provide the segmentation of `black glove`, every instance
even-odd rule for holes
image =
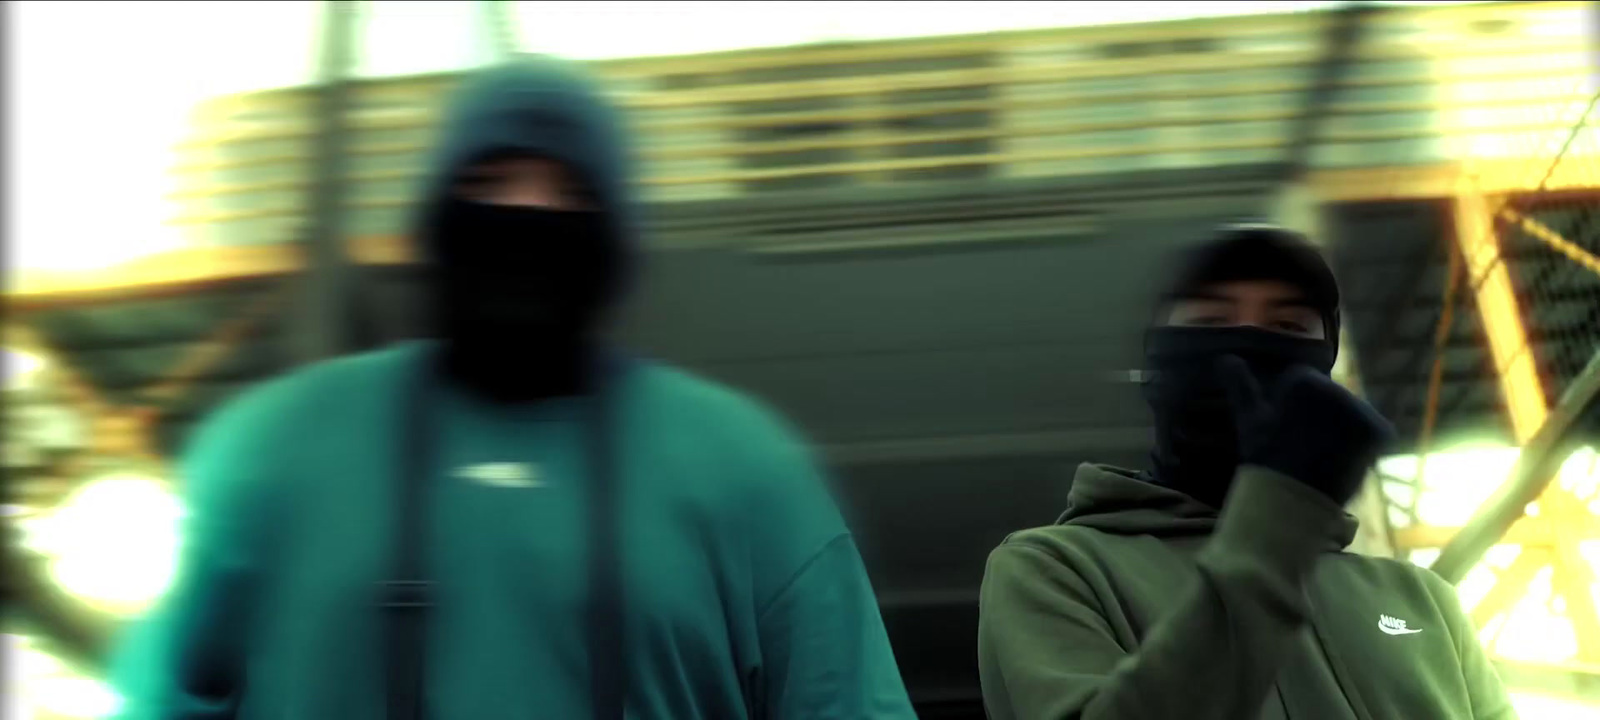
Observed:
[[[1243,359],[1229,355],[1218,360],[1218,372],[1233,407],[1242,463],[1268,468],[1315,488],[1342,506],[1354,496],[1372,465],[1393,439],[1394,428],[1370,406],[1325,375],[1307,366],[1290,367],[1274,382],[1267,396]]]

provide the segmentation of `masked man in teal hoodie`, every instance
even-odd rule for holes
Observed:
[[[780,419],[747,397],[681,371],[611,352],[600,337],[636,266],[638,228],[619,120],[588,79],[569,63],[528,57],[470,78],[449,111],[415,235],[430,262],[440,339],[317,364],[252,390],[217,413],[199,433],[183,465],[189,511],[178,579],[162,605],[131,636],[119,672],[126,716],[136,718],[269,718],[273,720],[560,719],[913,718],[862,562],[810,456]]]
[[[1329,377],[1339,342],[1339,299],[1334,277],[1317,251],[1294,233],[1261,225],[1226,228],[1185,258],[1146,339],[1146,396],[1155,414],[1157,442],[1150,473],[1086,464],[1076,473],[1067,510],[1056,525],[1015,533],[991,554],[980,599],[979,664],[985,704],[992,720],[1280,720],[1504,719],[1513,717],[1509,701],[1451,587],[1434,574],[1406,562],[1342,553],[1355,534],[1355,519],[1343,511],[1392,433],[1384,419]]]

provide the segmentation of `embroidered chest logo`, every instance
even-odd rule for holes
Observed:
[[[1403,635],[1419,633],[1423,630],[1419,628],[1408,628],[1406,621],[1398,618],[1386,615],[1381,615],[1378,624],[1380,630],[1385,633],[1391,635]]]

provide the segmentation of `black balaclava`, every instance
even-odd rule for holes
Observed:
[[[519,403],[592,391],[602,352],[600,340],[608,314],[629,286],[634,263],[633,203],[627,183],[626,153],[619,121],[592,81],[574,65],[547,57],[525,57],[471,76],[450,105],[419,225],[419,239],[432,264],[435,318],[444,346],[442,367],[450,378],[482,397],[499,402]],[[558,162],[582,182],[590,210],[577,211],[487,204],[464,199],[453,193],[462,172],[481,162],[533,156]]]
[[[1217,361],[1228,354],[1242,358],[1265,388],[1270,389],[1276,377],[1292,365],[1306,365],[1326,374],[1331,373],[1339,345],[1339,294],[1335,278],[1320,252],[1298,233],[1262,224],[1223,227],[1216,235],[1183,254],[1173,278],[1159,298],[1156,320],[1146,334],[1145,348],[1147,377],[1143,392],[1154,414],[1156,434],[1152,476],[1155,482],[1178,490],[1215,508],[1221,508],[1240,458],[1232,411],[1216,370]],[[1252,327],[1170,327],[1163,323],[1174,302],[1189,298],[1208,285],[1253,280],[1283,281],[1300,289],[1323,317],[1326,339],[1312,340]]]
[[[452,376],[491,399],[515,402],[588,391],[597,362],[597,332],[615,280],[618,251],[607,234],[604,215],[595,211],[560,211],[541,208],[490,205],[453,199],[442,204],[434,229],[439,237],[435,287],[441,334],[447,339],[445,363]]]

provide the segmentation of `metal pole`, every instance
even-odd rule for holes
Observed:
[[[1568,455],[1582,440],[1581,432],[1591,427],[1600,404],[1600,352],[1596,352],[1588,366],[1569,385],[1563,396],[1534,435],[1523,444],[1522,451],[1507,482],[1475,512],[1473,516],[1442,550],[1430,568],[1452,584],[1461,582],[1469,570],[1525,515],[1527,506],[1540,499]]]
[[[1286,183],[1301,181],[1310,169],[1312,150],[1324,118],[1334,101],[1339,85],[1355,62],[1355,50],[1367,28],[1369,19],[1379,10],[1366,2],[1354,2],[1333,10],[1325,39],[1325,47],[1321,61],[1317,65],[1300,114],[1291,128],[1286,166]]]
[[[311,179],[305,204],[303,289],[297,321],[298,356],[302,362],[312,362],[341,354],[351,348],[352,304],[350,270],[344,242],[344,201],[348,188],[346,173],[347,118],[356,46],[359,3],[348,0],[333,0],[324,3],[323,32],[319,50],[318,84],[314,93]]]
[[[516,25],[516,20],[511,3],[504,0],[480,0],[477,5],[482,35],[486,42],[491,62],[503,62],[520,50],[520,41]]]

